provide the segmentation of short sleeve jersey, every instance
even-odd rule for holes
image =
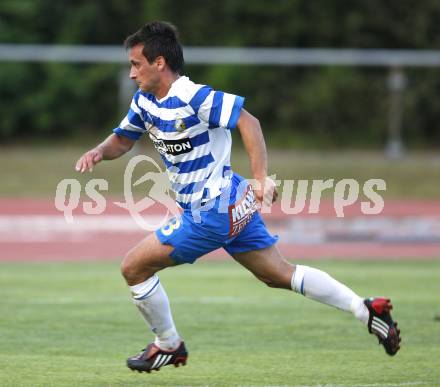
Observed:
[[[245,99],[239,96],[214,90],[209,86],[196,84],[187,77],[181,76],[172,85],[167,95],[161,99],[157,99],[154,95],[138,90],[133,97],[128,114],[113,132],[137,141],[144,132],[148,134],[165,165],[168,176],[178,204],[184,209],[191,208],[192,203],[202,203],[216,197],[231,184],[232,172],[230,163],[231,143],[231,130],[235,128]]]

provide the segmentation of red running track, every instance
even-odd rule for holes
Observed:
[[[322,202],[319,214],[308,214],[306,210],[297,215],[285,215],[277,204],[272,209],[272,213],[263,215],[271,232],[280,234],[279,248],[286,257],[297,259],[341,258],[348,259],[425,259],[440,258],[440,201],[386,201],[384,211],[379,215],[363,215],[358,204],[345,208],[345,218],[337,218],[332,202]],[[18,199],[1,199],[0,204],[0,261],[104,260],[111,259],[119,259],[146,234],[130,217],[127,211],[110,202],[102,215],[85,215],[79,208],[73,212],[74,223],[68,225],[61,212],[57,210],[52,200]],[[145,217],[165,215],[164,208],[158,206],[151,207]],[[222,250],[218,250],[205,257],[209,259],[225,259],[228,255]]]

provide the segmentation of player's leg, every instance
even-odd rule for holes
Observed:
[[[292,265],[284,259],[275,245],[276,239],[269,234],[259,214],[256,214],[252,220],[234,240],[225,246],[225,250],[237,261],[249,270],[258,278],[269,286],[278,288],[291,289],[309,298],[351,313],[359,320],[368,326],[369,332],[375,334],[389,355],[395,355],[399,349],[400,335],[397,323],[393,321],[389,312],[392,307],[390,300],[383,298],[368,299],[364,300],[346,286],[339,282],[323,271],[304,265]]]
[[[256,213],[251,220],[244,228],[237,237],[225,246],[225,250],[233,256],[235,260],[252,272],[255,276],[269,286],[293,290],[317,301],[351,312],[360,320],[366,324],[368,320],[368,310],[362,299],[351,290],[331,277],[325,272],[303,265],[292,265],[284,259],[276,246],[277,238],[270,235],[259,213]]]
[[[369,312],[362,299],[346,286],[339,282],[323,271],[304,265],[293,265],[289,263],[283,258],[275,245],[263,249],[233,254],[234,259],[248,269],[259,279],[271,287],[290,289],[307,297],[320,302],[352,313],[361,321],[365,324],[368,322]]]
[[[164,268],[176,265],[176,262],[169,257],[173,249],[172,246],[161,244],[154,232],[144,239],[127,253],[121,265],[121,272],[130,288],[134,302],[141,314],[156,336],[155,340],[155,344],[162,349],[167,350],[172,350],[178,347],[181,341],[173,320],[167,295],[156,273]]]
[[[355,317],[368,326],[368,330],[377,337],[389,355],[395,355],[400,348],[400,331],[397,327],[397,322],[392,319],[390,313],[392,306],[390,300],[385,298],[363,299],[346,286],[339,282],[323,271],[304,265],[291,265],[283,259],[275,245],[264,249],[233,254],[234,259],[248,269],[258,278],[271,287],[290,289],[309,298],[345,311],[353,313]]]
[[[121,264],[121,272],[126,281],[129,286],[134,286],[153,276],[157,272],[168,267],[177,265],[177,263],[172,259],[170,257],[173,247],[169,245],[165,245],[160,242],[155,234],[156,233],[151,233],[129,251],[124,258]]]
[[[173,249],[170,245],[162,244],[154,233],[144,239],[127,254],[122,263],[121,268],[122,273],[128,284],[132,293],[133,301],[156,336],[154,343],[150,344],[138,354],[127,359],[127,366],[133,370],[151,372],[151,370],[158,370],[163,366],[174,364],[176,366],[186,363],[188,352],[176,329],[171,312],[168,298],[155,272],[177,264],[170,256]]]
[[[171,364],[177,365],[186,363],[188,353],[175,328],[170,309],[168,299],[155,273],[164,268],[184,263],[192,263],[199,257],[222,246],[224,239],[222,235],[215,238],[216,234],[195,223],[190,214],[184,213],[178,218],[170,219],[168,223],[154,233],[143,240],[127,254],[122,265],[122,272],[127,281],[133,294],[134,301],[156,335],[156,340],[136,356],[130,357],[127,361],[127,366],[133,370],[150,372],[152,370],[158,370],[163,366]],[[207,212],[203,217],[209,217]]]

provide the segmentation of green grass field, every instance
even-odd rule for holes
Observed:
[[[125,367],[125,358],[141,349],[152,337],[140,317],[119,274],[119,263],[112,262],[45,263],[1,263],[0,278],[0,386],[323,386],[440,386],[440,322],[433,317],[440,312],[440,261],[400,262],[367,262],[321,261],[312,263],[343,281],[363,295],[389,295],[394,301],[396,318],[401,326],[403,337],[402,350],[395,358],[389,357],[362,325],[347,314],[308,300],[291,292],[268,288],[254,279],[248,272],[233,262],[203,262],[166,270],[160,276],[170,297],[177,325],[188,345],[190,356],[188,365],[182,368],[166,367],[152,374],[133,373]]]

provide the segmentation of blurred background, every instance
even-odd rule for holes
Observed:
[[[19,44],[82,45],[122,46],[123,40],[147,21],[158,19],[172,21],[179,29],[184,46],[221,47],[248,47],[398,49],[437,50],[440,44],[440,28],[436,21],[440,13],[440,4],[436,1],[345,1],[275,1],[273,8],[259,0],[248,3],[232,1],[217,2],[209,1],[131,1],[109,0],[95,1],[3,0],[0,4],[0,42]],[[246,106],[262,120],[270,142],[286,148],[333,149],[347,148],[382,149],[387,136],[390,89],[388,84],[389,66],[342,66],[194,65],[188,64],[184,72],[199,82],[211,83],[214,87],[246,96]],[[0,69],[1,85],[0,138],[2,142],[41,142],[77,139],[85,135],[97,138],[107,133],[119,121],[122,112],[117,95],[121,69],[128,69],[125,64],[17,62],[2,60]],[[440,132],[438,124],[440,105],[437,97],[440,84],[438,67],[403,67],[406,81],[403,105],[404,114],[403,133],[405,143],[410,149],[434,150],[440,146]]]
[[[440,0],[220,0],[0,0],[0,386],[140,386],[144,385],[281,386],[378,386],[439,385],[440,203]],[[108,135],[126,114],[135,85],[129,80],[127,55],[121,43],[148,20],[169,20],[179,28],[186,62],[184,73],[198,83],[246,97],[245,107],[261,121],[269,152],[269,173],[280,179],[293,180],[292,208],[299,179],[308,180],[308,199],[313,180],[355,179],[360,187],[359,200],[344,209],[345,217],[336,217],[334,189],[325,189],[318,214],[309,214],[307,203],[300,213],[286,216],[277,202],[264,218],[270,230],[280,236],[279,248],[290,261],[323,269],[363,296],[390,295],[403,337],[402,350],[391,364],[379,346],[352,317],[295,295],[267,288],[220,250],[195,263],[159,273],[171,301],[175,321],[191,352],[190,367],[147,375],[129,374],[124,361],[152,336],[133,306],[119,267],[123,255],[147,234],[117,202],[124,202],[124,172],[131,157],[140,153],[159,159],[148,138],[141,138],[134,150],[120,159],[99,164],[93,172],[80,175],[73,169],[78,158]],[[55,206],[55,192],[62,179],[77,181],[81,193],[70,224]],[[384,179],[387,190],[378,192],[386,204],[380,215],[366,215],[361,212],[362,188],[368,179]],[[109,189],[101,192],[107,204],[98,215],[86,215],[82,202],[96,203],[84,192],[93,179],[106,179]],[[233,133],[232,166],[240,174],[251,178],[247,159],[238,132]],[[153,222],[165,212],[160,204],[143,211],[144,220]],[[151,186],[145,183],[133,188],[137,200],[147,195]],[[145,163],[137,166],[132,181],[155,168]]]
[[[439,198],[440,164],[440,104],[438,96],[440,84],[440,2],[433,0],[418,1],[342,0],[327,1],[277,0],[270,7],[262,0],[247,2],[234,1],[106,0],[79,1],[63,0],[1,0],[0,5],[0,163],[1,257],[5,259],[56,256],[75,254],[95,258],[101,255],[119,257],[143,233],[128,226],[128,241],[101,254],[109,234],[89,253],[79,251],[87,236],[59,236],[69,231],[53,221],[62,215],[54,207],[55,190],[60,180],[67,178],[78,179],[83,187],[92,177],[109,180],[108,196],[121,200],[123,189],[123,173],[129,157],[100,165],[92,175],[78,176],[73,168],[78,156],[112,132],[126,113],[134,86],[128,78],[128,65],[122,41],[146,22],[157,19],[170,21],[179,28],[187,64],[184,73],[196,82],[246,97],[246,108],[261,120],[268,145],[270,173],[282,179],[357,179],[361,185],[370,178],[385,179],[385,213],[375,217],[361,216],[358,203],[346,220],[337,219],[332,208],[333,191],[327,191],[319,218],[310,223],[306,210],[296,218],[268,217],[268,223],[293,249],[289,254],[302,257],[349,256],[400,257],[406,255],[440,256],[440,205]],[[247,160],[238,135],[234,133],[233,165],[238,172],[250,178]],[[144,138],[135,151],[156,157],[154,149]],[[128,215],[108,203],[107,213],[117,216]],[[260,49],[251,61],[248,52],[222,49]],[[87,61],[76,50],[89,54]],[[146,192],[144,187],[136,191],[141,195]]]

